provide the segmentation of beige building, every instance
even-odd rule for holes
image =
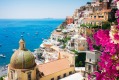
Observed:
[[[98,63],[100,60],[99,56],[100,58],[100,51],[93,50],[95,51],[87,51],[86,54],[85,69],[85,74],[84,74],[87,79],[88,77],[88,75],[96,71],[98,71]],[[92,80],[94,80],[93,78]],[[95,78],[95,75],[94,76]]]
[[[51,62],[46,63],[44,64],[36,65],[35,61],[35,57],[34,56],[30,51],[25,48],[25,42],[22,38],[19,42],[19,49],[15,51],[11,58],[10,64],[8,66],[8,74],[6,79],[4,80],[58,80],[71,74],[75,73],[75,68],[74,70],[75,66],[73,65],[72,67],[72,65],[68,59],[66,58],[64,58],[60,57],[60,53],[59,52],[59,57],[58,59]]]
[[[83,51],[86,51],[87,49],[87,43],[86,38],[84,37],[80,34],[78,35],[74,35],[74,36],[70,38],[72,39],[68,41],[66,48],[69,50]],[[85,34],[83,35],[85,36]]]
[[[86,51],[87,49],[87,43],[86,38],[82,37],[80,37],[80,38],[75,40],[75,50],[80,51]]]

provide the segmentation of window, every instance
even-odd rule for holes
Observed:
[[[71,47],[75,46],[74,45],[74,43],[71,43]]]
[[[54,80],[54,78],[51,78],[51,80]]]
[[[98,63],[98,58],[97,61]]]
[[[69,74],[70,76],[72,73],[72,71],[70,71]]]
[[[11,71],[11,79],[13,79],[13,71]]]
[[[36,69],[36,80],[39,80],[39,71],[40,70]]]
[[[91,59],[88,60],[91,62]]]
[[[31,80],[31,72],[29,72],[27,73],[28,77],[28,80]]]
[[[92,25],[92,22],[91,23]]]
[[[65,77],[66,77],[66,73],[62,76]]]
[[[93,17],[96,18],[96,16]]]
[[[88,65],[88,69],[90,72],[91,68],[91,65]]]
[[[62,77],[58,76],[57,79],[58,80]]]

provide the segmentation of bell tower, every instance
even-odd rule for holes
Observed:
[[[19,49],[21,50],[25,50],[25,42],[23,38],[21,38],[19,42]]]

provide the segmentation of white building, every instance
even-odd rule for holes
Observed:
[[[99,58],[101,54],[100,51],[95,50],[93,51],[87,51],[86,54],[85,69],[85,77],[87,78],[89,76],[87,75],[96,71],[98,71],[98,65],[97,65],[100,60],[100,58]],[[94,76],[95,78],[95,75]]]

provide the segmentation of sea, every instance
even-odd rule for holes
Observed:
[[[42,43],[43,39],[48,39],[50,36],[52,31],[56,29],[64,20],[65,19],[0,19],[0,54],[4,54],[6,56],[5,58],[1,57],[0,58],[0,67],[4,66],[8,64],[9,64],[10,60],[11,57],[13,53],[13,49],[18,49],[19,47],[19,40],[21,39],[21,35],[23,37],[26,43],[26,48],[33,52],[35,48],[36,49],[39,48],[40,44]]]

